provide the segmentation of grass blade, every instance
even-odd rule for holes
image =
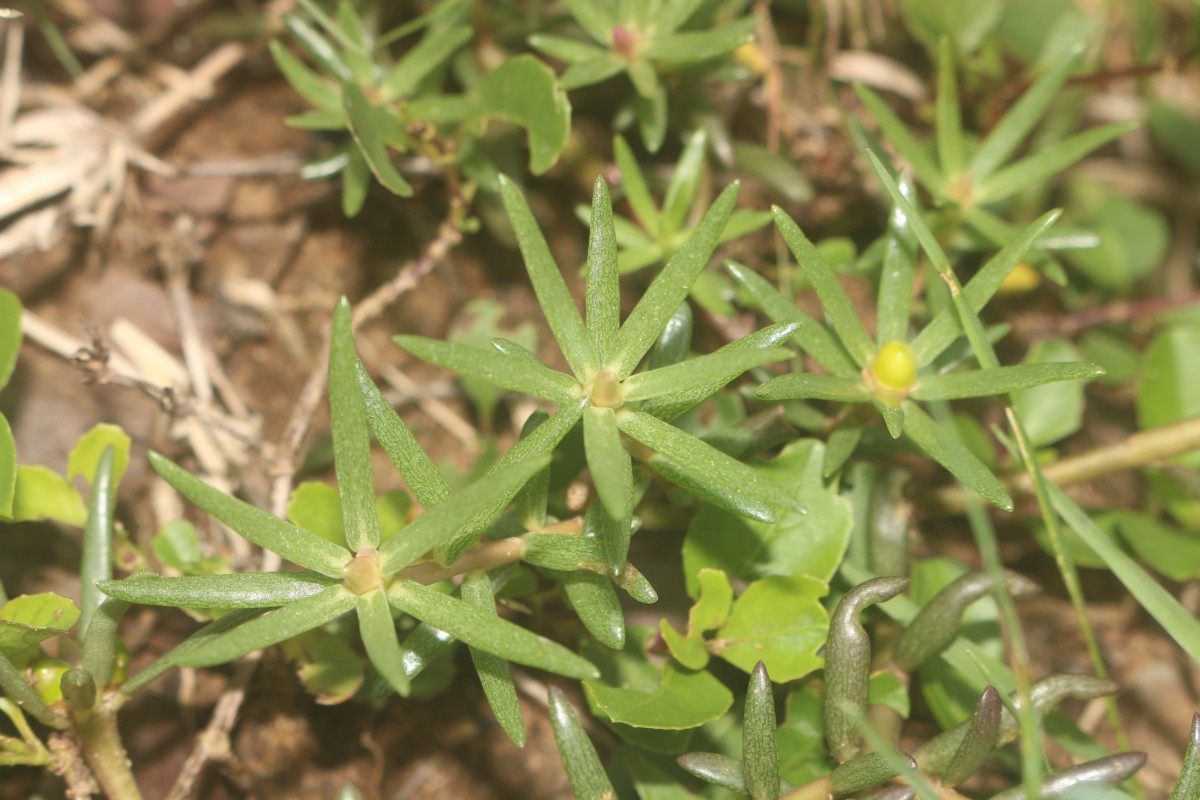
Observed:
[[[620,297],[617,260],[617,251],[611,199],[604,179],[598,176],[594,184],[587,263],[587,274],[585,302],[586,324],[596,356],[601,367],[606,366],[620,326]]]
[[[348,551],[312,533],[284,521],[264,511],[215,489],[157,453],[151,452],[148,458],[156,472],[178,491],[202,509],[253,543],[278,554],[294,563],[327,576],[341,579],[341,567],[352,557]]]
[[[378,548],[380,536],[376,513],[369,430],[363,400],[356,373],[357,356],[354,345],[350,306],[343,296],[334,311],[329,358],[329,399],[335,468],[341,502],[346,540],[352,552]]]
[[[427,509],[437,505],[448,497],[451,491],[445,479],[367,372],[360,361],[356,366],[356,374],[360,391],[362,395],[368,422],[378,441],[419,502]]]
[[[777,227],[792,253],[810,281],[820,300],[824,310],[844,346],[860,368],[866,368],[875,354],[875,346],[862,323],[848,295],[837,279],[835,274],[795,222],[784,210],[776,206],[772,209]]]
[[[1012,391],[1060,381],[1092,379],[1103,375],[1105,370],[1088,362],[1055,362],[1001,367],[989,369],[923,376],[912,392],[914,398],[922,400],[949,400],[1000,395]]]
[[[858,370],[843,347],[824,325],[807,315],[759,274],[744,265],[726,261],[726,267],[735,279],[747,292],[762,311],[776,323],[793,323],[797,325],[793,338],[796,344],[823,367],[835,375],[848,376],[857,375]]]
[[[510,739],[519,747],[523,747],[526,740],[526,729],[515,685],[506,661],[492,654],[471,647],[469,652],[489,705],[501,726]],[[461,585],[461,593],[463,601],[487,613],[496,614],[496,606],[491,583],[487,574],[481,571],[472,571],[465,575]]]
[[[712,353],[669,366],[630,376],[624,383],[626,402],[631,402],[669,396],[665,399],[674,399],[681,395],[689,395],[698,389],[716,384],[717,389],[753,367],[790,358],[793,353],[781,347],[741,348],[723,348]]]
[[[451,369],[461,374],[483,379],[508,389],[545,398],[560,405],[568,403],[579,396],[579,385],[576,380],[541,363],[494,349],[490,350],[413,335],[401,335],[393,338],[394,342],[402,348],[422,359]]]
[[[175,577],[134,577],[120,581],[108,580],[100,582],[100,588],[109,597],[132,603],[202,609],[259,608],[277,607],[321,593],[332,584],[326,579],[310,573],[236,573],[230,574]]]
[[[548,698],[550,718],[557,745],[573,791],[578,800],[613,800],[616,795],[593,746],[583,729],[572,707],[558,687],[550,685]]]
[[[615,520],[626,520],[631,512],[630,503],[632,492],[632,465],[630,456],[622,442],[614,413],[611,408],[590,407],[584,411],[583,424],[585,451],[598,496],[607,514]]]
[[[591,663],[560,645],[466,603],[409,580],[397,580],[387,591],[388,600],[395,607],[447,633],[466,644],[510,661],[545,670],[568,677],[583,679],[599,677],[599,673]]]
[[[706,265],[731,214],[738,190],[738,183],[733,183],[724,190],[695,229],[647,289],[619,332],[612,357],[611,367],[619,380],[626,379],[654,343],[680,304],[685,300],[689,289]]]
[[[212,666],[232,661],[251,652],[273,645],[329,622],[355,606],[356,596],[341,584],[326,587],[319,593],[293,602],[285,606],[253,619],[207,641],[202,648],[191,649],[177,659],[177,664],[196,667]]]
[[[524,197],[508,177],[500,175],[501,194],[537,297],[547,321],[569,365],[576,375],[583,375],[589,366],[597,366],[596,357],[581,318],[560,271],[551,254],[544,237]]]
[[[403,651],[400,646],[396,629],[386,595],[380,588],[358,596],[356,604],[361,637],[369,660],[394,690],[403,697],[407,697],[411,689],[411,684],[405,669]]]

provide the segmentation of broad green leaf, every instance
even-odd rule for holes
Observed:
[[[733,602],[733,590],[724,571],[702,567],[696,574],[695,581],[699,588],[699,598],[689,611],[689,628],[699,631],[714,630],[726,624]]]
[[[105,449],[111,446],[113,450],[113,460],[112,479],[110,489],[114,493],[128,465],[131,442],[130,437],[119,426],[102,423],[92,428],[77,441],[68,458],[67,480],[72,480],[81,476],[90,484],[95,476]]]
[[[626,633],[623,610],[610,578],[586,569],[575,569],[570,571],[555,571],[554,576],[561,582],[568,601],[590,634],[604,646],[618,650],[624,647]]]
[[[893,205],[888,221],[888,228],[883,261],[880,273],[877,306],[877,343],[880,348],[891,341],[909,341],[909,319],[917,257],[917,241],[905,214],[901,209]],[[907,177],[902,177],[898,184],[902,193],[911,200],[915,199],[915,188]]]
[[[629,402],[660,398],[670,400],[679,395],[689,395],[703,387],[716,386],[709,394],[751,368],[790,358],[793,353],[781,347],[753,348],[743,347],[727,347],[714,352],[673,365],[632,375],[624,382],[625,400]],[[774,338],[781,339],[792,331],[783,328]]]
[[[99,582],[100,590],[110,597],[129,602],[151,605],[207,609],[224,608],[265,608],[282,606],[297,600],[319,594],[333,584],[327,578],[311,573],[237,573],[214,575],[175,577],[136,577],[123,580],[105,580]]]
[[[450,495],[450,488],[436,466],[420,446],[410,431],[360,363],[355,367],[358,383],[365,405],[368,423],[380,444],[419,502],[428,509],[437,505]]]
[[[1027,435],[1035,448],[1044,447],[1076,433],[1082,427],[1084,407],[1084,386],[1078,383],[1064,383],[1058,385],[1029,388],[1013,392],[1011,402],[1019,413]],[[1047,339],[1036,342],[1026,357],[1026,364],[1067,362],[1077,360],[1080,356],[1079,349],[1066,339]]]
[[[564,4],[571,15],[575,20],[594,40],[607,47],[612,43],[612,30],[617,23],[612,2],[608,0],[564,0]]]
[[[1200,534],[1182,531],[1160,522],[1152,516],[1133,512],[1119,512],[1117,525],[1120,535],[1138,557],[1164,576],[1176,581],[1185,582],[1200,576]]]
[[[962,483],[1002,510],[1012,511],[1013,501],[993,473],[958,441],[956,436],[943,431],[915,404],[907,401],[903,406],[905,414],[904,434],[927,455],[937,461]]]
[[[617,261],[617,246],[613,221],[612,204],[607,185],[602,177],[597,177],[594,187],[587,258],[586,311],[586,327],[591,336],[594,351],[601,367],[606,367],[620,324],[620,296]]]
[[[744,372],[742,357],[731,359],[732,353],[767,352],[780,354],[764,363],[791,356],[777,347],[793,335],[797,327],[795,323],[786,323],[771,326],[733,341],[710,354],[685,363],[694,365],[703,360],[708,367],[714,367],[731,358],[723,374],[713,369],[711,381],[687,387],[680,383],[669,392],[642,403],[641,409],[651,415],[667,421],[674,419],[717,392]],[[633,375],[626,382],[626,388],[633,382],[635,386],[642,381],[658,381],[660,372],[671,368],[653,369],[653,356],[650,371]]]
[[[907,719],[910,713],[911,707],[908,686],[900,681],[896,674],[888,670],[884,670],[870,675],[868,687],[868,705],[882,705],[894,711],[903,718]]]
[[[1048,484],[1048,489],[1054,509],[1080,538],[1099,555],[1126,588],[1171,637],[1192,659],[1200,660],[1200,622],[1159,584],[1116,545],[1106,537],[1081,509],[1053,484]]]
[[[10,600],[0,608],[0,656],[13,657],[47,639],[64,634],[72,628],[80,617],[80,611],[72,600],[56,594],[47,592],[33,595],[21,595]]]
[[[569,702],[558,687],[550,686],[548,696],[549,714],[557,745],[574,794],[580,800],[613,800],[616,796],[597,754]]]
[[[8,383],[15,368],[22,340],[21,322],[22,306],[18,296],[6,289],[0,288],[0,389],[4,388]]]
[[[618,379],[625,380],[654,343],[678,307],[685,299],[689,289],[706,265],[728,220],[737,196],[738,185],[734,183],[725,189],[687,239],[647,289],[619,332],[613,353],[612,366]]]
[[[199,536],[194,526],[186,520],[173,520],[166,523],[151,541],[151,548],[158,559],[167,566],[182,572],[189,570],[201,562],[202,556]]]
[[[307,481],[297,486],[292,493],[287,510],[287,519],[296,525],[340,547],[346,547],[343,516],[341,500],[337,488],[321,481]]]
[[[542,455],[513,463],[500,473],[493,472],[454,495],[451,501],[444,502],[428,510],[379,549],[380,569],[386,574],[391,574],[414,562],[426,553],[451,539],[481,514],[498,514],[501,509],[532,476],[548,464],[550,456]]]
[[[537,297],[547,321],[571,369],[577,376],[586,374],[588,368],[598,366],[594,352],[578,310],[540,229],[524,197],[508,177],[500,175],[501,194]]]
[[[81,615],[78,636],[80,642],[84,641],[92,617],[104,599],[96,587],[96,582],[112,579],[113,560],[112,543],[116,487],[114,480],[114,450],[109,446],[104,448],[92,480],[80,562],[81,595],[80,600]]]
[[[1038,184],[1057,174],[1103,145],[1136,128],[1137,123],[1117,123],[1092,129],[1067,138],[997,171],[983,181],[973,193],[974,202],[981,205],[992,204]]]
[[[568,64],[574,64],[584,62],[602,57],[609,56],[616,60],[609,50],[598,47],[594,44],[577,39],[543,33],[535,33],[529,37],[528,42],[531,47],[538,51]],[[560,75],[560,83],[567,88],[576,88],[567,86]]]
[[[941,171],[951,181],[955,180],[963,170],[964,162],[962,122],[956,75],[953,47],[949,38],[941,37],[937,59],[938,75],[936,102],[936,141]]]
[[[706,132],[700,128],[689,138],[679,159],[676,164],[664,196],[662,217],[658,231],[664,237],[671,236],[680,229],[693,205],[703,172],[707,140]]]
[[[348,82],[343,84],[343,105],[350,130],[371,172],[382,185],[394,194],[404,197],[412,196],[413,188],[396,170],[392,163],[388,147],[403,136],[402,122],[384,107],[374,105],[356,84]]]
[[[813,373],[793,373],[772,378],[757,389],[754,394],[762,400],[812,399],[854,403],[869,401],[871,396],[861,380]]]
[[[18,468],[16,462],[15,443],[9,423],[4,415],[0,413],[0,518],[11,518],[13,514],[13,506],[15,497]]]
[[[705,500],[747,516],[764,521],[774,521],[777,511],[799,508],[797,502],[773,484],[761,478],[749,467],[675,427],[643,412],[623,409],[617,414],[617,424],[624,433],[655,451],[657,456],[650,459],[650,465],[676,483]]]
[[[1200,325],[1174,325],[1158,333],[1143,353],[1137,399],[1137,415],[1140,428],[1147,429],[1166,425],[1200,415],[1200,372],[1195,367],[1196,353],[1200,352]]]
[[[842,346],[824,325],[809,317],[762,277],[749,268],[734,262],[726,262],[726,267],[764,313],[776,323],[796,323],[797,327],[793,337],[796,344],[830,372],[839,376],[855,376],[859,371]]]
[[[353,553],[377,548],[380,542],[378,522],[375,511],[374,481],[371,463],[371,448],[365,410],[356,372],[357,357],[354,344],[350,305],[343,296],[334,310],[328,369],[330,411],[335,467],[347,546]]]
[[[879,126],[887,140],[908,163],[917,179],[933,194],[938,195],[944,191],[945,178],[934,162],[924,145],[918,143],[906,126],[878,95],[864,85],[856,84],[854,88],[859,97]]]
[[[762,661],[775,681],[783,683],[805,676],[822,665],[822,658],[816,654],[825,640],[830,618],[819,600],[829,592],[824,582],[805,575],[771,577],[756,581],[736,600],[727,623],[718,630],[710,648],[713,653],[747,672],[751,671],[757,662]]]
[[[392,338],[397,345],[424,360],[450,368],[462,374],[487,380],[508,389],[545,398],[564,406],[580,396],[580,387],[576,380],[541,363],[535,363],[506,353],[412,335],[402,335]]]
[[[394,690],[402,696],[407,696],[412,688],[405,670],[404,658],[387,598],[382,589],[376,589],[357,597],[356,609],[362,641],[370,662]]]
[[[971,307],[977,312],[986,305],[1011,271],[1057,219],[1062,212],[1055,210],[1046,213],[1023,230],[1019,237],[1015,239],[981,268],[963,288],[963,294]],[[961,320],[955,308],[949,307],[937,313],[933,320],[912,340],[911,344],[919,367],[927,366],[950,346],[962,333],[963,329]]]
[[[211,515],[250,541],[299,565],[328,576],[340,579],[342,567],[352,556],[347,550],[275,517],[264,511],[223,493],[205,483],[157,453],[151,452],[149,458],[155,471],[184,496]]]
[[[181,665],[200,667],[213,666],[234,660],[250,653],[281,642],[321,626],[355,607],[357,596],[341,585],[330,585],[318,593],[291,602],[287,605],[257,617],[206,641],[203,647],[188,650],[180,655],[176,662]],[[179,580],[198,580],[183,578]]]
[[[708,665],[709,657],[705,640],[699,631],[690,629],[684,634],[677,632],[665,618],[660,620],[660,634],[672,657],[684,667],[691,670],[702,670]]]
[[[515,686],[506,661],[494,655],[471,647],[470,654],[489,704],[501,726],[510,739],[519,747],[523,747],[526,739],[525,725]],[[486,573],[477,571],[465,574],[461,587],[463,601],[491,614],[496,614],[496,605],[490,580]]]
[[[77,490],[59,474],[45,467],[29,465],[17,465],[11,517],[15,521],[37,521],[50,519],[74,526],[83,526],[87,516],[86,507]]]
[[[1069,50],[1049,69],[1043,73],[1023,95],[1012,105],[979,146],[971,160],[969,170],[972,181],[977,184],[988,179],[999,166],[1004,164],[1045,113],[1077,64],[1082,50],[1077,47]]]
[[[655,38],[640,52],[644,58],[666,62],[673,66],[694,64],[726,54],[754,40],[753,34],[760,21],[758,17],[748,17],[705,31],[686,31]]]
[[[318,629],[302,634],[283,643],[284,651],[288,659],[296,664],[296,672],[306,691],[321,705],[336,705],[351,699],[358,691],[364,681],[364,671],[357,655],[343,637]]]
[[[700,589],[699,577],[705,569],[721,570],[731,578],[751,581],[771,576],[809,575],[826,582],[831,580],[849,544],[853,521],[850,505],[823,477],[824,446],[818,440],[802,439],[788,445],[776,459],[753,466],[754,472],[803,504],[811,511],[807,514],[783,513],[775,523],[764,523],[745,519],[715,507],[702,507],[690,523],[682,551],[687,593],[694,598]]]
[[[632,151],[624,138],[618,135],[613,140],[614,159],[621,175],[621,185],[625,193],[625,198],[629,203],[638,221],[646,231],[656,234],[662,229],[660,213],[649,192],[644,175]]]
[[[1103,374],[1103,370],[1093,364],[1085,362],[1069,362],[1065,363],[1037,363],[986,369],[970,370],[939,375],[922,376],[912,393],[913,398],[924,400],[949,400],[1000,395],[1013,391],[1059,381],[1084,380],[1095,378]]]
[[[826,478],[830,477],[838,473],[853,454],[862,439],[864,428],[860,425],[844,422],[828,435],[822,472]]]
[[[393,606],[447,633],[468,645],[513,662],[549,671],[572,678],[585,679],[597,675],[596,670],[588,661],[557,644],[468,604],[411,581],[398,579],[387,590],[388,599]]]
[[[1160,211],[1120,195],[1104,198],[1094,210],[1080,221],[1100,237],[1100,245],[1096,248],[1073,250],[1065,255],[1070,263],[1101,288],[1116,292],[1125,292],[1136,282],[1148,276],[1163,263],[1170,247],[1171,229],[1166,217]],[[1097,192],[1096,186],[1089,186],[1082,191]]]
[[[559,87],[567,92],[605,81],[625,70],[626,64],[620,57],[607,51],[599,51],[595,57],[572,64],[559,78]]]
[[[420,82],[449,59],[455,52],[472,38],[474,29],[470,26],[453,26],[437,30],[430,30],[384,77],[382,87],[385,97],[392,99],[405,98],[413,94]]]
[[[333,113],[342,118],[342,101],[340,88],[324,79],[310,69],[294,56],[278,41],[269,42],[270,52],[276,64],[292,88],[310,103],[325,112]]]
[[[791,217],[777,206],[772,209],[780,233],[818,295],[824,310],[841,341],[860,368],[866,368],[875,354],[875,345],[863,325],[848,295],[837,279],[833,271]]]
[[[636,727],[660,730],[683,730],[697,727],[720,717],[732,705],[733,696],[725,686],[708,672],[687,670],[669,661],[662,667],[660,683],[653,691],[613,687],[591,680],[584,682],[584,689],[591,699],[612,721]]]
[[[571,107],[564,89],[558,85],[554,72],[534,56],[526,54],[509,58],[487,76],[479,90],[479,117],[484,118],[499,118],[525,128],[528,132],[530,155],[530,170],[535,175],[541,175],[554,165],[567,143],[570,131]]]
[[[589,465],[599,498],[607,514],[615,520],[625,520],[631,512],[633,476],[630,456],[622,442],[615,416],[611,408],[590,407],[584,411],[583,422],[584,440]],[[622,564],[614,564],[618,569]]]
[[[6,696],[0,708],[3,713],[15,722],[22,712],[29,714],[49,727],[60,729],[68,727],[67,721],[48,706],[46,702],[30,683],[22,672],[18,670],[4,654],[0,651],[0,690]],[[17,741],[4,736],[0,741],[0,766],[5,766],[21,762],[5,760],[4,750],[9,749],[8,742]]]

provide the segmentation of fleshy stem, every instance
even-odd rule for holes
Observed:
[[[79,741],[91,769],[109,800],[142,800],[142,796],[132,773],[129,759],[121,740],[116,721],[116,711],[122,701],[120,693],[109,693],[94,710],[71,711],[72,728]]]

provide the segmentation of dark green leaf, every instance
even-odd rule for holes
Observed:
[[[510,739],[519,747],[523,747],[526,739],[525,725],[517,692],[506,661],[492,654],[471,647],[470,654],[489,704],[501,726]],[[491,614],[496,614],[496,606],[490,578],[482,570],[465,574],[461,587],[463,601]]]
[[[405,669],[404,654],[400,646],[388,599],[381,588],[357,596],[356,607],[362,641],[370,662],[394,690],[402,696],[407,696],[412,688]]]
[[[550,719],[559,751],[575,796],[581,800],[612,800],[616,796],[595,750],[583,729],[573,708],[557,686],[550,686],[548,698]]]
[[[759,660],[752,672],[746,698],[742,740],[743,768],[746,786],[752,800],[776,800],[780,792],[780,767],[776,739],[776,723],[775,704],[770,677],[763,662]]]
[[[679,757],[678,764],[687,772],[708,782],[744,796],[749,794],[745,781],[742,762],[718,753],[689,753]]]
[[[586,569],[577,569],[567,572],[559,572],[555,575],[562,583],[568,601],[590,634],[604,646],[617,650],[624,648],[626,633],[623,611],[612,583],[608,577]]]
[[[1035,796],[1048,800],[1088,796],[1083,794],[1087,787],[1093,787],[1097,784],[1119,784],[1127,780],[1145,764],[1147,757],[1145,753],[1129,752],[1105,757],[1081,764],[1058,772],[1044,779]],[[1023,786],[994,795],[992,800],[1025,800],[1028,796]]]
[[[1002,702],[999,693],[989,685],[981,696],[965,737],[942,775],[943,785],[953,787],[961,783],[975,773],[996,747],[999,739]]]
[[[1183,765],[1177,782],[1168,800],[1189,800],[1200,795],[1200,713],[1195,713],[1193,718]]]
[[[916,768],[916,764],[911,757],[898,751],[881,751],[860,755],[839,766],[830,774],[829,791],[832,796],[838,796],[855,793],[889,780],[905,772]]]
[[[327,578],[311,573],[238,573],[232,574],[174,577],[135,577],[124,580],[104,580],[99,583],[100,590],[110,597],[129,602],[153,605],[204,609],[227,608],[261,608],[282,606],[297,600],[319,594],[333,584]]]
[[[571,108],[564,89],[558,85],[554,72],[534,56],[526,54],[508,58],[487,76],[479,90],[479,115],[483,118],[500,118],[526,128],[529,137],[530,171],[539,176],[553,166],[567,143],[570,131]]]
[[[371,172],[382,185],[393,193],[403,197],[413,196],[413,188],[396,170],[391,161],[388,145],[404,136],[401,121],[384,107],[374,105],[357,85],[348,82],[343,84],[343,104],[350,130]]]
[[[117,628],[130,603],[109,598],[103,601],[94,614],[90,623],[85,637],[82,637],[82,667],[92,675],[97,685],[102,691],[110,685],[117,662],[119,639]]]
[[[1194,174],[1200,175],[1200,149],[1196,145],[1200,132],[1200,123],[1195,116],[1189,116],[1179,109],[1157,101],[1150,104],[1147,120],[1148,127],[1154,137],[1167,152]]]

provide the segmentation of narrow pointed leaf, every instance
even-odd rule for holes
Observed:
[[[408,696],[411,686],[404,664],[404,653],[400,646],[391,610],[383,590],[377,589],[358,596],[356,605],[361,637],[370,662],[396,692],[402,696]]]
[[[1003,707],[1000,695],[992,686],[988,686],[982,694],[971,720],[965,736],[941,777],[943,785],[954,787],[961,783],[974,774],[997,746],[1000,733],[1001,712]]]
[[[615,650],[620,650],[625,646],[626,632],[624,618],[619,599],[610,579],[591,570],[577,569],[567,572],[556,572],[555,575],[561,582],[568,601],[589,633],[601,644]]]
[[[617,417],[618,426],[628,435],[649,447],[663,458],[651,460],[652,466],[698,496],[724,508],[766,522],[774,521],[777,510],[801,510],[793,499],[776,483],[760,476],[747,465],[726,455],[675,427],[643,412],[622,410]]]
[[[1117,785],[1130,778],[1146,763],[1147,754],[1139,752],[1128,752],[1097,759],[1061,771],[1045,778],[1035,796],[1045,800],[1089,796],[1085,794],[1088,785],[1103,784]],[[993,795],[992,800],[1026,800],[1029,796],[1023,786]]]
[[[890,341],[909,341],[909,319],[917,256],[917,243],[915,234],[903,210],[893,204],[889,217],[884,259],[880,276],[877,306],[877,343],[880,348]],[[898,183],[901,192],[910,199],[915,198],[915,188],[907,177],[902,177]]]
[[[593,0],[564,0],[564,4],[571,15],[580,26],[595,40],[606,47],[612,43],[612,31],[616,23],[613,14],[612,4]]]
[[[854,87],[859,97],[876,121],[887,140],[909,164],[918,180],[933,194],[940,193],[945,182],[943,174],[938,168],[924,146],[916,141],[908,129],[880,97],[864,85],[858,84]]]
[[[911,757],[898,751],[880,751],[860,755],[839,766],[830,774],[829,793],[835,797],[855,793],[892,779],[905,772],[916,768],[916,763]]]
[[[875,346],[862,323],[848,295],[825,260],[804,234],[792,218],[782,209],[776,206],[773,210],[777,228],[818,295],[825,312],[842,342],[859,367],[866,368],[875,354]]]
[[[977,184],[987,179],[1002,164],[1007,160],[1042,117],[1077,64],[1083,49],[1076,47],[1070,49],[1025,92],[1008,110],[976,150],[969,167],[972,180]]]
[[[606,774],[595,749],[584,731],[572,706],[557,686],[549,686],[549,714],[557,745],[573,791],[578,800],[615,800],[616,794]]]
[[[693,315],[689,304],[685,302],[679,306],[662,331],[648,360],[647,370],[654,370],[680,363],[686,359],[690,351],[693,329]],[[628,379],[625,384],[628,392]]]
[[[794,373],[773,378],[756,389],[755,396],[765,400],[814,399],[847,402],[865,402],[871,398],[861,380],[810,373]]]
[[[961,482],[987,500],[1003,510],[1010,511],[1013,506],[1013,501],[995,475],[954,437],[945,434],[919,407],[912,403],[904,403],[904,433],[927,455],[937,461]]]
[[[626,64],[621,58],[608,51],[599,51],[596,57],[574,63],[559,76],[559,85],[563,90],[571,91],[605,81],[625,70]]]
[[[80,570],[81,587],[80,592],[80,615],[78,631],[78,642],[84,642],[92,616],[103,601],[103,595],[96,585],[97,581],[105,581],[112,577],[112,541],[114,506],[116,501],[116,489],[114,477],[114,451],[112,446],[105,446],[92,479],[87,520],[84,532]]]
[[[333,585],[314,595],[297,600],[281,608],[268,612],[206,642],[203,647],[188,651],[179,658],[177,664],[198,667],[212,666],[232,661],[251,652],[273,645],[325,624],[353,608],[357,597],[342,585]]]
[[[383,81],[382,88],[387,97],[395,99],[409,97],[423,79],[448,60],[455,52],[472,38],[474,31],[473,26],[453,26],[440,30],[431,30],[388,72]]]
[[[613,579],[621,579],[624,575],[628,550],[633,531],[631,515],[618,518],[613,517],[606,512],[602,504],[596,504],[589,508],[584,517],[584,539],[599,543],[603,556],[600,560],[606,562],[603,572]],[[632,486],[630,486],[631,500],[631,507],[635,505],[639,495],[635,494]]]
[[[347,544],[352,552],[378,548],[380,536],[375,507],[375,496],[367,418],[356,372],[357,363],[349,304],[343,296],[334,311],[329,360],[329,400],[335,465]]]
[[[494,472],[454,495],[452,499],[428,510],[379,549],[380,568],[384,574],[391,574],[412,563],[426,553],[454,537],[457,533],[486,511],[497,514],[530,478],[550,462],[547,454],[510,464],[503,472]]]
[[[744,796],[750,795],[745,780],[742,762],[724,755],[713,753],[688,753],[676,759],[680,767],[689,773],[706,781]]]
[[[974,193],[974,200],[977,204],[984,205],[997,202],[1038,184],[1062,171],[1096,149],[1137,127],[1137,123],[1117,123],[1095,128],[1067,138],[994,173],[982,183]]]
[[[470,648],[471,657],[490,707],[507,735],[518,747],[523,747],[526,739],[525,725],[515,685],[506,661],[494,655],[474,648]],[[496,606],[490,579],[484,571],[473,571],[464,576],[461,586],[462,600],[487,613],[496,614]]]
[[[641,225],[646,231],[657,234],[661,227],[659,211],[650,194],[642,171],[632,151],[624,138],[619,135],[613,138],[614,158],[621,175],[621,184],[624,189],[625,197]]]
[[[665,193],[661,223],[659,231],[664,237],[674,235],[684,223],[695,199],[700,180],[703,174],[705,149],[707,144],[707,136],[704,129],[700,129],[691,135],[676,165]]]
[[[528,43],[536,50],[568,64],[575,64],[611,55],[610,51],[587,42],[578,39],[542,33],[538,33],[529,37]]]
[[[876,408],[880,413],[884,419],[886,428],[893,439],[897,439],[904,433],[905,415],[903,406],[894,408],[885,405],[878,401],[875,401]]]
[[[617,252],[611,200],[607,185],[602,177],[597,177],[594,188],[587,259],[586,312],[586,324],[598,362],[602,368],[606,366],[620,325],[620,297],[617,261]]]
[[[597,366],[595,354],[574,301],[550,252],[543,235],[524,197],[510,179],[500,175],[501,194],[537,297],[547,321],[569,365],[576,375],[583,375],[589,366]]]
[[[278,554],[291,562],[331,577],[340,578],[342,566],[352,557],[348,551],[310,532],[292,525],[264,511],[223,493],[205,483],[157,453],[151,452],[148,456],[155,471],[178,491],[202,509],[253,543]]]
[[[568,403],[579,396],[579,386],[576,380],[541,363],[532,363],[526,359],[496,350],[488,350],[458,343],[442,341],[419,336],[404,335],[394,337],[393,341],[402,348],[424,360],[452,369],[461,374],[486,380],[508,389],[548,399],[560,405]]]
[[[1001,395],[1008,392],[1060,381],[1092,379],[1103,375],[1105,370],[1088,362],[1055,362],[1002,367],[985,370],[975,370],[922,377],[912,393],[913,398],[924,400],[946,400]]]
[[[760,21],[758,17],[749,17],[704,31],[685,31],[655,38],[642,52],[644,58],[676,64],[692,64],[724,55],[753,40],[753,33]]]
[[[183,663],[182,659],[190,654],[205,648],[207,644],[240,625],[262,614],[262,609],[250,608],[231,611],[193,634],[145,668],[123,683],[119,690],[128,697],[175,667]]]
[[[729,365],[729,369],[706,382],[691,386],[677,385],[675,389],[658,397],[643,402],[640,408],[647,413],[667,421],[679,416],[714,394],[751,367],[743,367],[736,361]],[[786,341],[796,330],[795,322],[771,326],[731,342],[709,355],[686,363],[691,364],[715,356],[736,353],[779,351],[783,353],[761,363],[767,363],[792,356],[786,351],[781,351],[776,346]],[[636,378],[641,378],[640,374],[632,376],[626,383],[626,387]],[[642,374],[648,375],[657,374],[653,371]]]
[[[746,699],[742,738],[743,768],[746,787],[752,800],[776,800],[780,792],[780,765],[776,737],[776,722],[775,703],[770,679],[763,662],[759,661],[752,672]]]
[[[686,297],[689,289],[706,265],[729,218],[737,195],[738,184],[734,183],[725,189],[687,239],[647,289],[619,332],[612,360],[612,366],[619,380],[624,380],[630,374],[658,337],[674,312]]]
[[[762,311],[776,323],[796,323],[797,327],[793,337],[796,344],[827,370],[838,376],[852,376],[857,374],[858,369],[843,347],[823,324],[813,319],[799,309],[779,291],[753,270],[734,262],[726,262],[726,267],[742,287],[748,292]]]
[[[131,604],[122,600],[107,598],[95,612],[83,644],[82,667],[93,676],[96,684],[101,690],[106,689],[111,682],[117,659],[118,625]]]
[[[413,194],[412,186],[403,178],[392,164],[388,144],[402,132],[400,121],[385,108],[373,105],[359,86],[352,82],[345,82],[342,91],[342,102],[350,130],[371,172],[384,187],[398,196],[408,197]]]
[[[528,530],[538,530],[546,523],[550,476],[550,468],[546,467],[533,476],[518,493],[513,501],[518,520]],[[526,438],[549,419],[548,413],[539,408],[527,418],[522,428],[521,439]]]
[[[1169,800],[1189,800],[1200,796],[1200,713],[1194,714],[1183,765],[1179,777],[1171,794]]]
[[[343,115],[340,89],[311,70],[278,41],[271,41],[269,45],[271,56],[288,82],[305,100],[323,111],[335,112],[340,119]]]
[[[939,48],[938,61],[938,78],[936,104],[936,139],[941,171],[951,182],[963,171],[963,148],[961,115],[952,44],[948,37],[942,37]]]
[[[609,408],[590,407],[584,412],[583,421],[584,439],[588,462],[600,500],[607,514],[615,520],[623,520],[629,516],[632,490],[632,466],[629,454],[622,443],[613,410]]]
[[[309,573],[236,573],[231,574],[173,577],[134,577],[123,580],[100,581],[100,589],[110,597],[133,603],[203,609],[262,608],[282,606],[297,600],[319,594],[333,584],[328,579]]]
[[[356,374],[365,407],[368,422],[378,441],[419,502],[427,509],[436,506],[448,497],[452,491],[444,478],[367,372],[360,361],[356,366]]]
[[[781,347],[757,348],[740,347],[720,350],[670,366],[633,375],[624,382],[626,402],[630,402],[662,397],[666,395],[689,394],[702,387],[717,384],[718,388],[749,369],[791,357],[792,353]]]
[[[581,679],[597,677],[599,672],[588,661],[554,642],[534,634],[516,625],[435,590],[407,580],[397,580],[388,590],[388,599],[393,606],[447,633],[466,644],[510,661],[545,670],[569,677]]]
[[[999,253],[988,261],[963,288],[963,294],[971,307],[977,312],[986,305],[1012,270],[1061,215],[1061,211],[1053,210],[1045,214],[1028,226]],[[913,340],[911,344],[919,367],[927,366],[961,335],[963,330],[961,319],[955,309],[948,307],[937,314],[934,318]]]

